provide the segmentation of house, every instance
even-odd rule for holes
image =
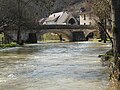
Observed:
[[[66,11],[61,11],[63,12],[59,12],[51,14],[48,18],[47,17],[43,24],[48,24],[46,25],[50,24],[54,24],[67,25],[78,25],[78,21],[75,19],[71,13]]]
[[[95,17],[95,15],[94,17],[92,10],[84,8],[85,7],[81,7],[80,9],[80,13],[79,17],[80,25],[95,25],[95,19],[94,21]]]

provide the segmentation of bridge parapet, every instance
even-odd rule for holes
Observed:
[[[28,27],[30,29],[34,29],[38,30],[43,29],[95,29],[95,27],[90,25],[37,25],[31,26],[28,24],[23,24],[23,26]]]
[[[20,32],[21,40],[24,41],[28,40],[29,36],[32,34],[36,34],[37,39],[38,38],[45,33],[51,32],[52,33],[61,33],[67,36],[70,40],[71,42],[73,39],[73,35],[74,31],[79,31],[83,32],[85,31],[88,33],[84,33],[86,37],[89,33],[88,30],[91,31],[95,28],[94,26],[86,25],[33,25],[33,26],[30,24],[25,24],[23,25],[22,26]],[[5,31],[4,29],[4,33],[5,33],[11,37],[13,41],[16,41],[17,39],[18,32],[18,28],[13,26],[9,27],[6,27]]]

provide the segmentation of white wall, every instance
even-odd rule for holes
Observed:
[[[92,16],[90,19],[90,15],[85,15],[85,21],[84,19],[84,15],[81,15],[79,16],[80,20],[80,25],[95,25],[95,22]]]

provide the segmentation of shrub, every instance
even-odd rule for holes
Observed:
[[[13,47],[17,47],[18,45],[14,43],[10,43],[12,44],[0,44],[0,48],[6,48]]]

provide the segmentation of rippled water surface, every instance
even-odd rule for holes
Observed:
[[[87,42],[82,42],[78,43],[47,43],[32,45],[25,45],[24,47],[20,48],[4,50],[5,51],[0,51],[0,90],[120,90],[120,89],[110,88],[107,77],[108,77],[106,68],[101,66],[101,63],[99,58],[98,57],[99,54],[102,54],[109,50],[110,46],[106,44]]]

